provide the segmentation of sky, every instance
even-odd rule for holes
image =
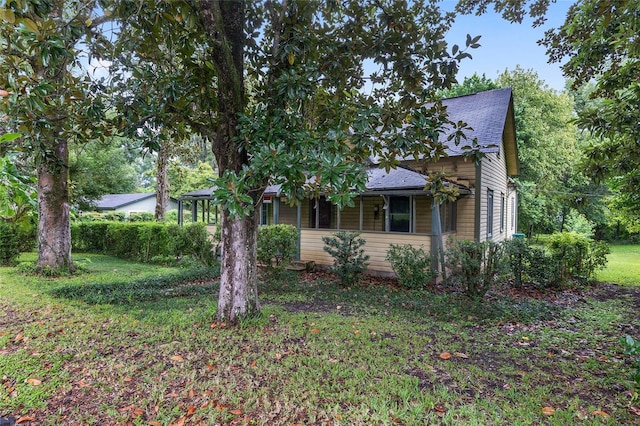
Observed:
[[[473,60],[465,60],[461,63],[458,78],[461,84],[466,76],[470,76],[476,73],[480,75],[484,74],[489,78],[493,80],[506,69],[513,70],[518,65],[525,69],[533,69],[538,75],[549,87],[561,92],[565,86],[565,81],[558,63],[549,64],[544,46],[539,46],[536,41],[543,38],[545,30],[558,27],[563,23],[568,9],[575,1],[569,0],[558,0],[550,5],[547,15],[547,22],[541,27],[531,28],[532,19],[528,18],[521,24],[511,24],[491,10],[480,16],[470,15],[457,17],[455,23],[446,38],[451,47],[454,43],[465,47],[466,34],[475,35],[481,35],[480,43],[481,47],[469,50]],[[454,8],[456,1],[452,0],[444,0],[442,6],[446,9]]]

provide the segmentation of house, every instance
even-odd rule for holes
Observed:
[[[96,205],[95,210],[99,212],[123,212],[127,217],[131,214],[146,212],[154,213],[156,205],[156,193],[135,193],[133,194],[106,194],[96,201]],[[178,200],[174,198],[170,198],[168,210],[174,210],[178,208]]]
[[[314,261],[320,265],[330,265],[334,260],[325,252],[322,238],[339,230],[358,231],[366,241],[364,248],[370,257],[368,271],[380,273],[393,272],[385,257],[390,244],[411,244],[435,253],[451,238],[480,241],[500,241],[510,238],[517,231],[517,192],[512,177],[517,176],[519,170],[511,89],[498,89],[444,100],[450,119],[455,122],[464,121],[473,129],[464,131],[468,141],[476,138],[483,157],[476,162],[465,158],[462,146],[447,140],[447,134],[441,134],[441,141],[446,147],[447,156],[434,163],[412,158],[403,160],[401,166],[388,172],[374,164],[369,167],[366,190],[355,197],[355,207],[336,208],[322,196],[316,199],[309,199],[292,206],[281,199],[278,186],[270,186],[265,191],[259,214],[259,224],[291,224],[299,229],[299,259],[306,261]],[[430,171],[444,171],[449,177],[444,184],[456,187],[460,196],[454,201],[438,205],[424,188]]]

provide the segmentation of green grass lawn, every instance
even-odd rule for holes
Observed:
[[[640,245],[612,245],[606,269],[597,273],[597,279],[602,282],[607,282],[616,283],[622,285],[631,285],[636,286],[640,285]]]
[[[369,280],[345,289],[324,274],[285,274],[262,281],[259,288],[263,315],[233,328],[216,322],[216,283],[207,279],[193,280],[179,270],[132,263],[97,255],[77,255],[89,272],[70,278],[46,279],[21,274],[14,268],[0,268],[0,395],[0,417],[9,415],[41,425],[109,424],[158,425],[198,424],[301,425],[444,424],[458,425],[601,424],[637,424],[640,418],[635,412],[639,404],[631,400],[630,362],[618,340],[631,329],[640,330],[639,292],[629,287],[620,295],[591,288],[578,298],[574,290],[555,293],[544,299],[516,298],[496,293],[483,303],[473,303],[454,293],[400,290],[382,280]],[[157,280],[159,275],[171,275],[171,281]]]

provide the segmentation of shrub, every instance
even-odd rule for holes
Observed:
[[[505,253],[509,262],[510,269],[514,279],[514,286],[518,287],[522,287],[522,277],[525,270],[527,256],[529,249],[528,243],[522,238],[514,238],[505,242]]]
[[[183,226],[174,224],[154,222],[106,222],[100,221],[74,223],[71,228],[72,238],[72,245],[75,250],[107,254],[126,259],[152,263],[156,261],[165,264],[169,258],[182,263],[187,256],[197,262],[208,266],[215,262],[212,239],[207,230],[205,225],[201,223],[194,223]]]
[[[20,252],[19,248],[21,239],[17,227],[14,223],[8,222],[0,221],[0,265],[14,265],[19,257]]]
[[[426,283],[431,279],[437,276],[437,272],[433,271],[431,267],[432,259],[431,255],[421,247],[416,248],[409,244],[403,245],[390,244],[385,259],[390,263],[393,270],[398,277],[398,283],[403,286],[409,288],[423,288]]]
[[[530,280],[542,287],[556,286],[561,282],[560,273],[560,268],[558,260],[546,252],[544,248],[533,247],[529,247],[526,253],[525,260],[525,267],[524,271]]]
[[[560,280],[565,282],[572,278],[586,279],[591,278],[596,270],[606,267],[606,255],[610,252],[607,244],[603,242],[596,242],[592,240],[584,235],[573,232],[553,233],[547,243],[552,256],[558,261],[559,266]]]
[[[359,237],[360,233],[356,232],[351,232],[341,231],[333,234],[331,237],[322,237],[323,242],[325,243],[324,250],[334,258],[334,265],[331,269],[341,280],[342,284],[348,285],[356,281],[363,273],[366,269],[369,256],[364,254],[362,247],[367,241]]]
[[[480,299],[504,276],[506,264],[503,245],[493,242],[480,242],[457,240],[447,249],[445,257],[447,266],[450,271],[448,279],[453,284],[463,286],[466,295],[471,298]]]
[[[282,224],[259,227],[257,241],[257,257],[258,261],[264,264],[269,268],[281,269],[292,262],[294,255],[297,251],[298,232],[295,226]]]
[[[129,223],[130,222],[151,222],[155,220],[155,216],[154,213],[148,212],[131,212],[128,218]]]
[[[640,391],[640,341],[634,340],[632,336],[627,335],[625,338],[621,338],[621,342],[625,348],[625,354],[635,357],[632,367],[636,370],[632,372],[631,378],[634,383],[635,393],[636,398]]]

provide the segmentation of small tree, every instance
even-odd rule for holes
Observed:
[[[351,232],[341,231],[333,234],[331,237],[322,237],[325,244],[324,250],[334,258],[334,264],[332,271],[340,277],[342,284],[347,285],[351,284],[357,280],[367,268],[368,264],[369,256],[364,254],[364,250],[362,247],[367,241],[360,237],[360,233],[356,232]]]

